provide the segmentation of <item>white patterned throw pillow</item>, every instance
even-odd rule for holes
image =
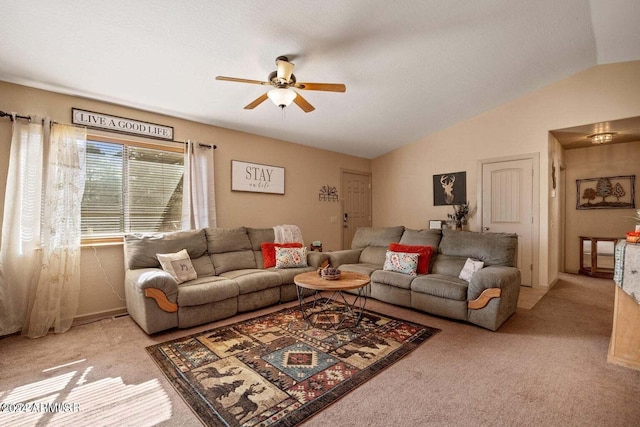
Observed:
[[[464,266],[459,275],[459,278],[469,282],[475,272],[483,268],[485,262],[468,258],[466,261]]]
[[[155,254],[164,271],[168,272],[178,283],[182,283],[186,281],[195,279],[197,278],[197,274],[193,266],[190,258],[186,249],[184,249],[176,253],[160,254]]]
[[[306,247],[299,248],[289,247],[276,247],[276,268],[286,268],[303,267],[307,267]]]
[[[397,272],[410,275],[417,275],[417,267],[419,254],[417,253],[394,252],[387,250],[383,270]]]

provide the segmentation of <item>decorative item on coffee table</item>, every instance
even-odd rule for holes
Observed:
[[[320,269],[319,268],[320,275],[322,279],[327,280],[339,280],[341,276],[341,271],[333,267],[330,264],[325,267]]]

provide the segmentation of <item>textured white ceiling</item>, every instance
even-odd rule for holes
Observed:
[[[130,1],[126,0],[21,2],[0,0],[0,80],[116,103],[367,158],[373,158],[596,64],[640,59],[640,2],[636,0],[441,0],[205,1]],[[301,91],[316,110],[306,114],[294,105],[282,112],[268,100],[252,111],[242,108],[267,90],[264,86],[216,81],[216,74],[264,81],[275,68],[275,57],[288,54],[298,81],[345,83],[346,93]]]

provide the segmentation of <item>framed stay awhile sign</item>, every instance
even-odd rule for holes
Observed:
[[[285,169],[282,167],[232,160],[232,191],[241,191],[280,194],[284,194],[284,187]]]

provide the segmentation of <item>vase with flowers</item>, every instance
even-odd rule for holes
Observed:
[[[640,210],[639,208],[636,212],[635,216],[631,217],[631,218],[635,220],[636,223],[634,232],[628,232],[626,236],[626,240],[631,243],[640,243]]]
[[[631,218],[634,219],[636,223],[635,228],[635,232],[640,232],[640,209],[638,209],[634,217]]]
[[[467,224],[467,219],[470,214],[470,208],[468,200],[466,203],[455,205],[453,205],[454,213],[452,214],[447,214],[450,223],[455,225],[455,230],[461,230],[463,225]]]

